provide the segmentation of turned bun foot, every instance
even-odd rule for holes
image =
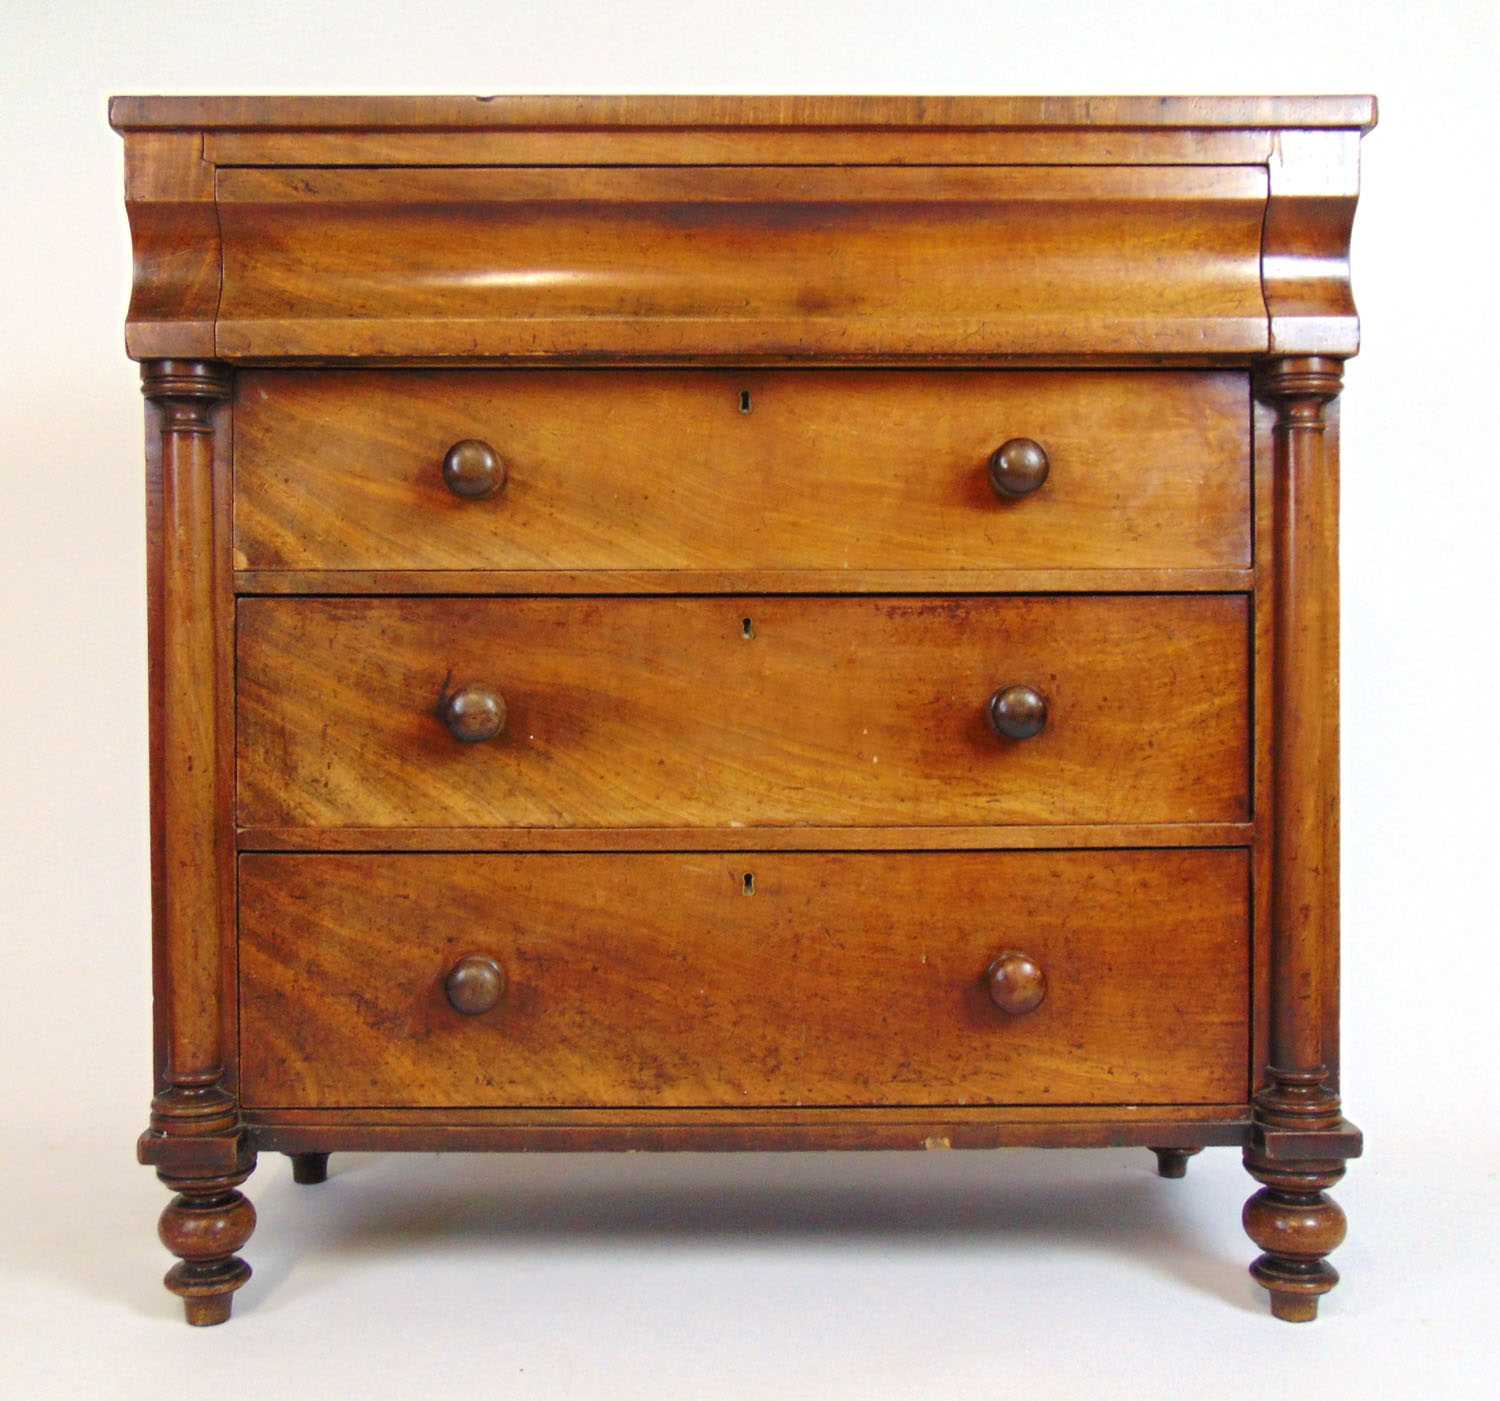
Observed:
[[[199,1327],[214,1326],[227,1321],[231,1317],[233,1293],[198,1297],[184,1297],[185,1320],[190,1326]]]
[[[1302,1293],[1292,1292],[1269,1286],[1271,1312],[1278,1320],[1289,1322],[1309,1322],[1317,1319],[1319,1294],[1332,1288],[1338,1279],[1337,1272],[1326,1266],[1328,1280],[1320,1285],[1317,1292]],[[1265,1280],[1257,1275],[1263,1285]]]
[[[1182,1148],[1164,1147],[1151,1148],[1157,1159],[1157,1170],[1160,1177],[1171,1179],[1183,1179],[1186,1174],[1187,1160],[1203,1150],[1199,1147]]]
[[[210,1326],[224,1322],[230,1317],[233,1295],[251,1276],[251,1267],[235,1253],[249,1240],[256,1223],[254,1208],[237,1189],[248,1174],[212,1179],[185,1179],[162,1175],[162,1181],[179,1192],[163,1211],[159,1223],[159,1239],[180,1261],[165,1275],[165,1287],[183,1300],[187,1323],[194,1326]]]
[[[1273,1164],[1247,1157],[1246,1167],[1263,1186],[1245,1205],[1242,1222],[1249,1237],[1265,1252],[1250,1266],[1250,1273],[1270,1294],[1272,1315],[1286,1322],[1308,1322],[1317,1317],[1319,1298],[1338,1284],[1339,1274],[1324,1258],[1344,1241],[1347,1223],[1342,1209],[1323,1191],[1345,1175],[1342,1161]]]
[[[325,1152],[304,1152],[290,1154],[294,1182],[303,1185],[316,1185],[324,1183],[327,1179],[330,1154]]]

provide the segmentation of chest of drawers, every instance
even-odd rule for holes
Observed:
[[[1304,1321],[1333,1284],[1344,1215],[1326,1193],[1361,1146],[1338,1101],[1337,394],[1358,339],[1346,259],[1370,99],[119,98],[136,275],[126,337],[147,397],[156,1091],[139,1155],[176,1194],[160,1222],[190,1323],[226,1320],[255,1216],[241,1189],[261,1152],[284,1152],[310,1184],[338,1150],[957,1148],[1137,1145],[1171,1178],[1204,1146],[1236,1146],[1259,1187],[1244,1214],[1275,1314]]]

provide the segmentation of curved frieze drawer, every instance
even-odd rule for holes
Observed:
[[[220,356],[397,360],[411,358],[645,360],[699,359],[850,360],[877,356],[960,362],[999,356],[1243,357],[1269,349],[1269,325],[1261,278],[1261,244],[1269,181],[1264,166],[854,166],[842,167],[223,168],[217,172],[216,200],[224,266],[215,333]]]

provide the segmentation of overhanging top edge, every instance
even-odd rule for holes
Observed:
[[[387,96],[126,96],[112,97],[108,115],[115,130],[398,131],[700,129],[716,128],[989,130],[1372,129],[1378,117],[1373,96],[1102,96],[1016,97],[605,95]]]

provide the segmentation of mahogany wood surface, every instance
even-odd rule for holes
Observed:
[[[912,570],[860,569],[776,570],[730,568],[711,570],[238,570],[234,586],[245,595],[547,595],[716,594],[725,595],[829,594],[1076,593],[1250,592],[1258,580],[1254,568],[1172,569],[986,569],[959,568]]]
[[[126,349],[133,358],[212,355],[222,271],[215,189],[215,167],[203,158],[202,139],[192,133],[163,131],[137,134],[126,143],[125,196],[135,254],[134,279],[126,332]]]
[[[703,1105],[1242,1102],[1247,1088],[1249,866],[1243,852],[1167,852],[749,856],[246,856],[241,859],[242,1088],[254,1106]],[[986,971],[994,957],[1020,941],[1046,976],[1046,1000],[1018,1017],[994,1006]],[[505,969],[504,991],[491,1011],[466,1016],[452,1007],[444,984],[456,962],[479,953]]]
[[[156,1007],[155,1072],[157,1082],[150,1129],[139,1145],[142,1160],[175,1171],[171,1141],[232,1131],[236,1121],[232,1074],[228,1067],[233,978],[233,946],[220,932],[234,920],[232,806],[232,711],[226,684],[232,665],[232,603],[224,542],[213,525],[228,504],[228,473],[222,470],[225,420],[218,407],[230,392],[223,368],[197,361],[163,360],[144,367],[142,389],[148,401],[148,533],[155,552],[147,573],[154,654],[151,669],[153,896]]]
[[[567,358],[605,362],[625,352],[671,359],[849,360],[875,344],[910,361],[1031,355],[1074,362],[1245,359],[1256,353],[1354,353],[1358,327],[1348,292],[1347,251],[1359,136],[1376,121],[1372,97],[1326,98],[537,98],[115,98],[110,119],[125,136],[128,167],[143,174],[127,186],[138,273],[127,338],[132,355],[405,360]],[[752,348],[743,325],[717,324],[736,343],[728,353],[715,339],[712,286],[744,282],[742,261],[715,262],[711,239],[695,239],[714,272],[686,293],[703,315],[672,319],[670,305],[628,302],[624,324],[554,322],[530,328],[517,319],[432,315],[433,287],[483,286],[497,270],[478,258],[466,274],[387,257],[360,235],[401,220],[421,243],[421,220],[397,188],[390,203],[330,201],[382,173],[485,184],[571,179],[569,171],[602,173],[617,185],[678,167],[712,168],[709,185],[786,170],[805,189],[850,172],[887,171],[899,182],[988,180],[987,171],[1081,183],[1038,225],[1032,200],[1012,201],[1000,223],[1020,222],[1022,240],[1037,237],[1040,262],[1014,265],[1021,292],[1047,286],[1049,314],[1070,306],[1076,316],[1024,317],[1008,307],[971,317],[942,297],[904,326],[889,322],[864,328],[836,314],[841,285],[800,282],[792,316],[775,317],[775,281]],[[219,224],[242,216],[239,258],[256,277],[232,329],[217,314],[227,258]],[[770,200],[740,212],[773,245],[799,210],[818,208],[802,238],[831,237],[830,206]],[[1223,219],[1238,219],[1202,189],[1259,173],[1261,189],[1239,230],[1249,246],[1225,257]],[[491,216],[462,195],[427,221],[455,256]],[[1105,223],[1156,234],[1181,257],[1106,236],[1092,259],[1084,251],[1094,200],[1114,201]],[[361,280],[378,294],[348,304],[331,320],[315,314],[320,293]],[[1178,218],[1159,225],[1136,195],[1176,187]],[[311,218],[331,238],[298,248],[307,276],[286,259]],[[513,276],[557,280],[549,256]],[[665,236],[692,217],[666,202]],[[1005,279],[1004,257],[986,263],[986,275]],[[1147,259],[1143,283],[1131,275],[1135,257]],[[889,284],[880,260],[871,284]],[[955,233],[926,226],[941,241]]]
[[[1249,818],[1249,609],[1243,595],[1149,597],[499,600],[252,599],[239,602],[238,814],[242,826],[687,826],[1235,822]],[[454,689],[479,685],[504,697],[506,729],[487,744],[458,743],[437,713]],[[1046,694],[1050,721],[1034,739],[999,738],[987,718],[992,692],[1018,681]]]
[[[1360,338],[1348,267],[1361,138],[1376,116],[1366,98],[116,98],[135,266],[125,349],[143,362],[147,431],[155,1099],[137,1151],[175,1195],[159,1227],[190,1324],[227,1319],[255,1214],[240,1190],[262,1150],[295,1153],[301,1181],[322,1176],[329,1152],[1139,1146],[1173,1176],[1203,1146],[1237,1145],[1258,1188],[1243,1215],[1276,1316],[1305,1322],[1334,1283],[1344,1213],[1327,1195],[1363,1142],[1338,1102],[1338,390]]]
[[[1244,1228],[1263,1251],[1251,1273],[1270,1293],[1273,1313],[1284,1321],[1309,1322],[1339,1276],[1325,1257],[1344,1240],[1344,1212],[1325,1192],[1344,1176],[1344,1160],[1362,1151],[1358,1131],[1346,1132],[1338,1091],[1324,1051],[1330,1016],[1325,1003],[1337,974],[1338,753],[1337,520],[1338,458],[1327,408],[1343,387],[1340,360],[1311,356],[1272,361],[1261,374],[1260,393],[1277,410],[1273,446],[1278,486],[1274,519],[1276,572],[1274,605],[1276,742],[1272,759],[1272,958],[1269,1064],[1254,1103],[1258,1136],[1245,1148],[1245,1167],[1262,1186],[1244,1207]],[[1297,1161],[1277,1161],[1262,1137],[1267,1130],[1305,1136],[1309,1146]],[[1327,1134],[1347,1140],[1337,1151],[1319,1151]]]
[[[557,1111],[565,1117],[549,1122],[542,1111],[524,1110],[510,1123],[479,1124],[466,1122],[476,1111],[427,1111],[423,1123],[383,1124],[372,1110],[355,1111],[356,1124],[332,1124],[336,1111],[317,1112],[306,1122],[292,1122],[292,1111],[278,1111],[263,1122],[256,1111],[246,1109],[249,1133],[261,1151],[382,1151],[431,1152],[604,1151],[933,1151],[1008,1148],[1145,1148],[1176,1136],[1187,1146],[1238,1145],[1248,1132],[1245,1118],[1218,1106],[1206,1118],[1157,1120],[1123,1107],[1111,1109],[1109,1118],[1082,1119],[1077,1108],[1046,1108],[1046,1119],[1014,1118],[1014,1110],[989,1110],[980,1118],[961,1119],[953,1109],[909,1110],[882,1109],[865,1119],[858,1110],[843,1105],[817,1120],[786,1122],[778,1110],[760,1109],[732,1117],[697,1109],[671,1112],[640,1109],[613,1112],[610,1122],[590,1123],[582,1110]]]
[[[1245,568],[1250,564],[1249,385],[1244,374],[1108,371],[1083,374],[854,371],[540,372],[252,372],[239,375],[235,407],[235,542],[238,567],[253,570],[797,570],[838,576],[848,570]],[[1021,499],[1000,499],[989,482],[988,460],[1004,443],[1024,436],[1044,446],[1049,464],[1046,480]],[[444,480],[444,454],[465,440],[486,444],[504,465],[505,488],[481,501],[456,496]]]
[[[225,168],[216,181],[224,266],[216,330],[217,353],[232,357],[360,355],[377,360],[439,353],[534,361],[538,357],[710,359],[733,353],[793,359],[1115,352],[1137,354],[1253,353],[1267,349],[1260,252],[1267,184],[1262,167],[1220,167],[464,168]],[[891,246],[901,246],[900,275],[891,276]]]
[[[869,1150],[970,1150],[1003,1147],[1118,1147],[1240,1145],[1249,1128],[1244,1105],[1112,1105],[880,1107],[848,1106],[813,1108],[711,1106],[684,1109],[404,1108],[319,1109],[242,1107],[248,1134],[262,1151],[371,1149],[428,1152],[452,1151]]]
[[[542,129],[767,128],[797,131],[815,128],[1042,130],[1162,128],[1203,129],[1308,128],[1371,129],[1376,119],[1376,100],[1369,96],[1047,96],[725,95],[506,95],[488,96],[117,96],[110,101],[110,123],[119,131],[184,128],[197,131],[250,130],[448,131],[518,127]]]
[[[774,127],[674,126],[565,127],[516,125],[496,127],[356,129],[333,126],[314,129],[206,128],[201,138],[204,158],[216,166],[617,167],[676,165],[705,166],[990,165],[1267,165],[1280,132],[1273,128],[1091,127],[898,127],[871,125]],[[153,131],[129,132],[127,143]]]
[[[248,826],[239,828],[235,838],[240,851],[728,851],[1074,849],[1251,845],[1265,823],[1205,823],[923,826],[649,827],[277,827]]]
[[[1267,165],[1286,131],[1359,134],[1374,126],[1377,105],[1372,97],[947,97],[502,96],[458,97],[115,98],[110,119],[127,136],[186,128],[202,133],[203,156],[217,165],[487,165],[944,164]]]

